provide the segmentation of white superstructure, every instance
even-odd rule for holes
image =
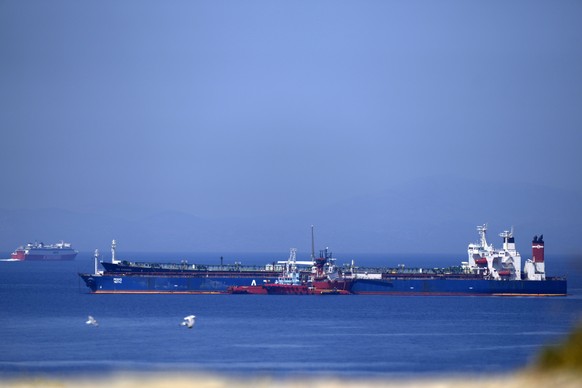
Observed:
[[[521,280],[521,257],[519,253],[516,249],[513,233],[513,229],[499,233],[503,240],[503,245],[501,249],[495,249],[492,244],[488,244],[486,236],[487,224],[476,227],[480,237],[480,242],[468,244],[468,263],[466,263],[466,269],[471,272],[481,274],[489,278],[497,280]]]

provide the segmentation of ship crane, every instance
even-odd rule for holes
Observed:
[[[291,271],[295,272],[296,270],[296,256],[297,248],[291,248],[290,251],[290,255],[287,262],[287,270],[288,272]]]

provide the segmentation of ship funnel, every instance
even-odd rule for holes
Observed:
[[[314,233],[314,225],[311,225],[311,257],[312,261],[315,261],[315,250]]]
[[[503,239],[503,249],[507,251],[514,251],[516,250],[515,241],[513,234],[513,228],[512,226],[511,231],[505,231],[501,233],[500,232],[500,237],[504,238]]]
[[[543,234],[538,237],[537,235],[533,237],[532,246],[532,254],[533,262],[536,263],[544,263],[544,247]]]

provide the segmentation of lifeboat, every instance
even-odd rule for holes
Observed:
[[[476,264],[479,265],[487,265],[487,259],[483,257],[480,258],[475,260]]]

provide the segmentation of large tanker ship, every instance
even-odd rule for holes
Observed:
[[[567,282],[565,278],[546,277],[543,235],[532,240],[532,257],[526,260],[522,272],[520,255],[516,249],[513,231],[506,231],[500,234],[503,240],[503,248],[495,249],[486,239],[487,225],[477,227],[481,241],[468,245],[468,260],[459,266],[444,268],[408,268],[401,266],[394,268],[373,268],[355,267],[353,263],[338,267],[328,249],[321,251],[319,257],[315,257],[312,244],[312,256],[310,261],[297,261],[294,248],[287,261],[277,261],[264,266],[220,265],[207,265],[189,264],[185,262],[173,264],[122,261],[115,258],[115,241],[113,241],[111,262],[101,262],[105,271],[98,271],[98,251],[95,256],[95,270],[93,274],[80,274],[92,293],[195,293],[300,294],[318,295],[339,294],[429,295],[509,295],[562,296],[567,294]]]
[[[486,239],[487,225],[477,226],[480,238],[480,242],[468,244],[468,261],[462,262],[460,267],[441,269],[421,269],[408,270],[402,267],[377,273],[353,274],[352,292],[358,294],[446,295],[518,295],[563,296],[567,294],[567,282],[565,278],[546,276],[543,235],[534,237],[532,243],[532,257],[526,260],[521,272],[521,255],[516,249],[513,231],[504,231],[499,235],[503,240],[502,248],[496,249]]]
[[[51,261],[74,260],[78,253],[77,251],[72,248],[71,244],[62,241],[55,244],[45,244],[41,242],[29,243],[23,246],[18,247],[15,251],[11,253],[11,260],[17,260],[21,261],[25,260],[30,261]]]
[[[79,274],[92,293],[178,293],[207,294],[226,293],[229,286],[256,285],[265,282],[275,282],[283,271],[283,265],[276,263],[269,264],[264,266],[246,266],[239,263],[231,264],[224,264],[216,265],[190,264],[185,261],[178,263],[160,263],[138,262],[116,259],[116,242],[114,239],[111,246],[111,262],[100,262],[105,271],[98,270],[99,251],[95,250],[95,269],[93,274]]]

